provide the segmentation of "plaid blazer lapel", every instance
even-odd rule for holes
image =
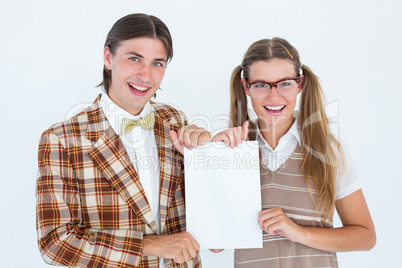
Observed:
[[[114,131],[107,120],[100,106],[100,102],[96,101],[93,105],[93,110],[88,113],[88,125],[87,138],[91,139],[95,142],[92,147],[88,152],[89,157],[105,178],[120,195],[142,221],[149,225],[152,230],[157,234],[157,228],[156,223],[138,176],[132,164],[120,138]]]
[[[151,102],[156,114],[154,130],[155,137],[158,150],[160,169],[160,210],[161,232],[163,234],[170,205],[181,176],[181,170],[182,156],[174,147],[170,134],[171,129],[178,131],[177,125],[173,126],[171,121],[172,117],[165,109],[159,107],[157,103]]]

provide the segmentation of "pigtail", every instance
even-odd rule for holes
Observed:
[[[310,182],[314,185],[318,194],[317,198],[313,198],[316,204],[316,211],[321,210],[320,214],[323,216],[324,223],[332,219],[335,205],[336,183],[336,175],[338,164],[338,159],[333,146],[338,147],[341,154],[342,152],[339,143],[330,131],[327,118],[325,112],[323,100],[323,92],[317,76],[311,70],[307,65],[302,65],[302,70],[304,77],[299,113],[298,112],[299,127],[302,131],[302,150],[304,154],[304,158],[302,164],[302,169],[306,177],[307,183],[310,189]]]
[[[251,121],[248,112],[247,97],[243,89],[241,82],[241,76],[242,68],[241,66],[237,66],[232,73],[230,85],[230,118],[229,127],[234,127],[241,126],[246,121],[250,121],[249,130],[250,128],[249,136],[249,140],[254,140],[256,135],[254,130],[256,129],[256,124]]]
[[[241,73],[242,69],[241,66],[238,66],[233,70],[230,85],[230,118],[229,127],[234,127],[241,126],[246,119],[247,115],[243,112],[247,110],[247,99],[242,87],[241,80]]]

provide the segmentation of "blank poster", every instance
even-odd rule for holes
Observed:
[[[191,233],[202,248],[220,249],[239,248],[262,248],[262,232],[258,224],[258,215],[261,210],[260,174],[258,146],[257,141],[245,141],[240,146],[233,149],[222,143],[209,143],[203,146],[190,150],[184,149],[185,165],[185,187],[187,231]]]

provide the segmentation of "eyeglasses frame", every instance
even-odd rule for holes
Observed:
[[[278,84],[282,82],[292,80],[297,82],[298,85],[302,80],[302,76],[300,76],[296,78],[288,78],[281,80],[280,80],[276,82],[271,82],[259,81],[251,83],[247,83],[246,81],[246,86],[250,91],[251,86],[257,84],[266,84],[270,86],[270,91],[271,91],[273,87],[277,87]]]
[[[246,83],[247,88],[250,89],[251,86],[257,84],[266,84],[270,85],[271,89],[273,87],[277,87],[278,84],[282,82],[292,80],[297,82],[298,84],[301,80],[301,77],[296,77],[298,78],[288,78],[275,82],[271,82],[259,81],[251,83]]]

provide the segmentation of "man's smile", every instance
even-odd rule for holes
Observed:
[[[133,91],[145,92],[151,88],[152,87],[147,86],[143,86],[136,84],[132,83],[128,83],[130,87]]]

